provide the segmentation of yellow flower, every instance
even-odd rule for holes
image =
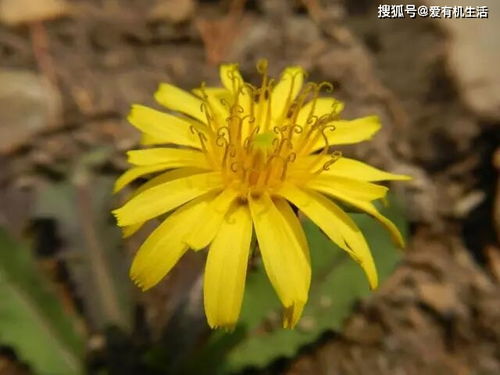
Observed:
[[[311,274],[308,244],[293,205],[325,232],[329,238],[348,253],[364,270],[372,289],[377,286],[377,273],[372,256],[362,233],[353,221],[334,201],[345,203],[369,214],[387,228],[398,245],[404,247],[402,237],[395,225],[378,212],[372,201],[384,198],[388,189],[372,182],[387,180],[407,180],[407,176],[391,174],[331,151],[329,146],[356,143],[370,139],[381,127],[376,115],[352,120],[338,119],[344,104],[332,98],[319,97],[320,90],[329,84],[303,83],[305,72],[298,66],[286,68],[277,82],[267,76],[267,63],[262,61],[256,66],[263,79],[259,87],[244,82],[236,64],[221,65],[220,71],[223,88],[200,87],[191,94],[169,84],[161,84],[155,95],[156,100],[172,112],[165,113],[140,105],[133,105],[128,120],[143,133],[143,144],[162,146],[127,152],[132,167],[116,181],[116,192],[140,176],[158,172],[162,173],[139,187],[130,200],[114,212],[125,236],[131,235],[149,219],[172,212],[152,233],[139,250],[130,269],[131,278],[144,290],[151,288],[165,276],[188,249],[200,250],[209,247],[204,276],[204,303],[208,324],[212,327],[232,327],[237,322],[241,306],[253,231],[255,233],[266,272],[284,307],[284,327],[293,327],[300,317],[308,296]]]

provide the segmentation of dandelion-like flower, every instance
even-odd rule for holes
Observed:
[[[137,178],[154,173],[162,172],[142,185],[122,207],[113,211],[126,236],[131,235],[150,219],[170,213],[142,244],[133,261],[130,274],[135,283],[144,290],[151,288],[165,276],[188,249],[199,250],[208,248],[204,279],[204,303],[208,324],[212,327],[233,327],[239,317],[252,240],[254,232],[267,275],[284,307],[283,326],[291,328],[297,323],[308,297],[311,275],[308,244],[294,206],[312,221],[335,243],[344,250],[362,267],[372,288],[377,286],[377,274],[373,258],[362,232],[337,203],[343,203],[365,212],[379,221],[391,234],[394,241],[403,247],[402,236],[392,222],[380,214],[372,202],[385,197],[388,189],[373,182],[388,180],[407,180],[407,176],[392,174],[343,156],[330,146],[356,143],[370,139],[381,127],[376,115],[347,121],[338,118],[344,104],[333,98],[319,96],[323,88],[332,89],[328,83],[304,83],[305,72],[298,66],[286,68],[277,82],[267,75],[267,62],[261,60],[256,66],[263,79],[258,87],[245,82],[235,64],[222,65],[219,70],[223,88],[200,87],[191,94],[169,84],[161,84],[155,95],[156,100],[172,112],[165,113],[140,105],[133,105],[128,120],[143,133],[143,144],[155,147],[127,152],[131,166],[116,182],[116,192]]]

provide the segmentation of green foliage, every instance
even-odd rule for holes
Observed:
[[[50,217],[57,220],[59,230],[65,244],[66,262],[76,289],[83,302],[86,317],[91,327],[97,329],[104,329],[110,326],[117,326],[126,331],[131,328],[132,304],[130,293],[131,284],[127,274],[128,259],[123,256],[121,235],[110,213],[112,200],[111,195],[113,179],[102,176],[94,176],[86,164],[101,156],[98,152],[87,154],[85,161],[75,168],[72,181],[48,184],[38,191],[35,207],[35,215],[39,217]]]
[[[64,310],[60,302],[54,293],[49,282],[42,276],[28,248],[17,243],[0,228],[0,344],[12,346],[23,361],[25,361],[33,368],[35,373],[43,375],[65,375],[82,374],[83,341],[75,329],[75,325],[71,318]]]
[[[355,302],[370,293],[368,283],[362,270],[343,250],[336,246],[310,221],[305,221],[303,225],[311,248],[312,280],[309,300],[301,320],[294,331],[281,328],[281,307],[277,297],[272,289],[262,266],[258,265],[255,270],[250,271],[247,280],[244,302],[239,324],[235,331],[229,334],[214,332],[206,348],[199,355],[190,369],[191,374],[198,372],[224,374],[233,373],[248,367],[263,367],[280,357],[292,357],[300,347],[314,341],[326,330],[338,330],[351,311]],[[381,283],[391,273],[401,256],[401,251],[395,248],[388,235],[377,222],[365,215],[351,214],[364,233],[374,254]],[[395,222],[405,236],[406,230],[404,218],[397,205],[392,204],[389,209],[382,209],[383,213]]]

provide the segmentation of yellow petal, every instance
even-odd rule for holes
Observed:
[[[204,303],[208,324],[213,328],[221,327],[232,328],[238,320],[242,303],[249,253],[252,234],[252,221],[246,205],[238,205],[234,210],[230,211],[222,222],[218,232],[210,246],[206,263],[204,278]]]
[[[283,327],[288,329],[292,329],[295,326],[302,315],[303,310],[305,305],[306,304],[298,302],[293,305],[284,309],[283,318]]]
[[[309,261],[305,255],[308,251],[303,249],[299,237],[294,231],[270,197],[266,193],[258,197],[249,196],[249,204],[262,258],[267,274],[285,309],[296,309],[305,304],[307,300],[311,273]],[[293,313],[294,321],[290,321],[289,313],[285,322],[288,326],[293,326],[300,317]]]
[[[328,195],[332,197],[340,200],[348,204],[365,212],[377,220],[388,230],[390,234],[392,239],[396,246],[403,248],[405,243],[403,237],[400,232],[398,228],[388,219],[381,214],[373,204],[364,200],[356,199],[351,195],[339,192],[340,191],[330,190],[328,191],[324,190],[323,192]]]
[[[207,203],[211,199],[212,195],[208,194],[185,205],[173,213],[161,224],[155,229],[142,245],[134,258],[130,271],[130,277],[136,284],[144,290],[148,289],[157,284],[172,268],[187,249],[187,245],[182,240],[182,238],[192,225],[197,222],[197,214]]]
[[[166,113],[158,111],[148,107],[140,105],[133,105],[127,120],[134,126],[144,133],[143,140],[151,144],[169,143],[187,146],[196,148],[200,148],[199,138],[191,131],[191,126],[201,127],[204,125]]]
[[[378,282],[377,273],[373,258],[365,239],[361,231],[350,217],[334,203],[320,194],[313,192],[307,192],[290,184],[286,184],[280,189],[279,194],[291,202],[308,217],[335,243],[344,250],[357,262],[358,262],[366,274],[371,288],[375,288]]]
[[[287,67],[283,72],[280,79],[272,91],[271,97],[272,113],[273,119],[278,120],[284,116],[288,105],[296,98],[302,87],[304,79],[304,71],[300,66]]]
[[[357,160],[344,157],[342,157],[330,165],[329,169],[321,172],[322,175],[336,176],[349,178],[364,181],[379,181],[402,180],[411,180],[411,177],[406,175],[394,174],[381,170]],[[311,164],[318,156],[311,155],[306,158],[304,164]],[[331,160],[329,156],[325,156],[324,161],[325,163]]]
[[[309,263],[310,258],[308,242],[302,226],[297,216],[289,204],[284,200],[280,199],[276,199],[275,202],[276,206],[289,226],[290,226],[300,244],[300,247],[303,251],[305,256]]]
[[[192,117],[204,123],[206,122],[206,116],[202,110],[202,100],[189,93],[188,92],[170,84],[162,83],[159,87],[154,96],[158,103],[159,103],[171,110],[180,112]]]
[[[330,193],[335,194],[336,192],[347,195],[357,199],[369,201],[383,198],[386,196],[388,189],[387,187],[368,182],[357,180],[350,178],[324,174],[323,173],[307,181],[307,187],[327,194]]]
[[[153,165],[149,165],[143,166],[133,167],[124,172],[116,181],[114,187],[114,193],[116,193],[123,189],[126,186],[136,179],[145,175],[167,169],[169,168],[167,164],[157,164]]]
[[[142,222],[167,212],[203,194],[213,191],[222,187],[221,177],[219,173],[204,173],[178,179],[161,184],[146,190],[133,198],[120,208],[113,211],[113,213],[117,218],[118,226],[126,226]]]
[[[305,104],[300,110],[297,117],[296,123],[304,128],[307,124],[311,125],[314,121],[314,116],[318,118],[330,114],[334,111],[337,115],[342,111],[345,104],[333,98],[319,98],[315,101],[311,101]]]
[[[167,143],[169,142],[164,142],[163,139],[160,138],[155,136],[149,135],[151,134],[142,133],[141,136],[140,140],[140,144],[146,146],[157,145]]]
[[[197,151],[186,149],[162,148],[149,148],[151,149],[127,151],[129,163],[139,166],[162,164],[169,164],[168,168],[191,167],[206,169],[210,168],[204,153]]]
[[[131,236],[137,232],[144,224],[144,222],[139,223],[128,226],[126,226],[122,228],[122,236],[123,238],[127,238]]]
[[[199,219],[200,225],[192,229],[186,237],[185,240],[189,247],[195,250],[199,250],[205,248],[213,240],[226,214],[230,208],[232,203],[235,201],[239,194],[235,189],[224,189],[200,214]]]
[[[333,125],[336,128],[325,128],[324,133],[328,141],[328,146],[343,144],[352,144],[357,143],[371,139],[374,135],[381,127],[380,121],[377,116],[369,116],[353,120],[343,120],[333,121],[327,125]],[[325,147],[325,142],[322,136],[318,138],[318,139],[309,150],[311,153]]]
[[[143,184],[138,188],[134,191],[129,200],[144,191],[150,188],[166,182],[174,180],[180,178],[186,177],[203,172],[203,170],[194,168],[181,168],[172,170],[155,177]],[[124,238],[128,238],[134,234],[142,227],[145,222],[142,222],[128,226],[122,227],[122,234]]]
[[[114,193],[117,193],[130,183],[136,179],[145,175],[163,170],[170,168],[167,164],[158,164],[154,165],[148,165],[136,167],[131,168],[125,172],[119,177],[115,183],[114,188]],[[166,182],[166,181],[202,172],[202,169],[189,167],[181,168],[172,171],[165,172],[164,177],[161,181]],[[153,185],[149,184],[148,187],[150,187]]]

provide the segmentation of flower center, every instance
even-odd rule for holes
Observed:
[[[216,169],[220,169],[226,183],[240,190],[242,197],[276,189],[287,179],[291,171],[300,169],[304,180],[325,170],[342,155],[338,152],[329,153],[328,132],[335,131],[335,126],[331,123],[337,119],[339,110],[334,105],[327,114],[317,115],[316,106],[320,91],[323,87],[332,90],[330,83],[308,83],[294,96],[294,87],[298,84],[296,76],[290,74],[288,88],[285,97],[276,97],[273,91],[276,87],[273,80],[267,76],[267,63],[260,62],[257,67],[263,78],[259,88],[244,82],[233,74],[229,75],[234,88],[231,102],[208,94],[203,85],[200,89],[203,101],[202,109],[206,115],[208,126],[205,130],[192,128],[198,135],[204,151]],[[323,142],[319,151],[311,155],[311,151],[319,150],[315,145],[319,142]]]

